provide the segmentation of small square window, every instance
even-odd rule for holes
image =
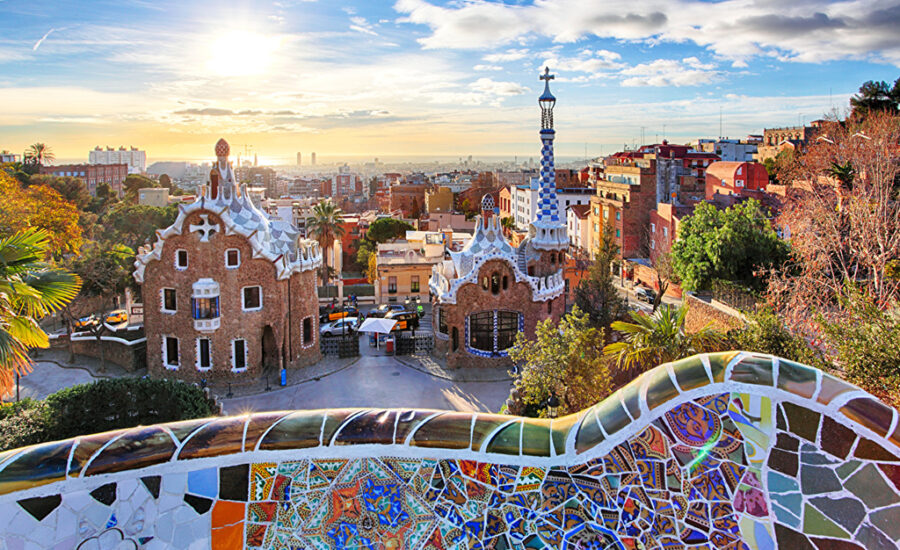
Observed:
[[[618,228],[616,231],[616,237],[619,238],[621,237],[621,232]]]
[[[188,266],[188,254],[187,250],[181,249],[176,251],[175,258],[175,267],[178,269],[186,269]]]
[[[388,292],[391,293],[396,293],[397,291],[397,278],[394,276],[389,276],[388,281]]]
[[[177,369],[179,365],[179,343],[177,338],[169,336],[164,337],[164,365],[170,369]]]
[[[417,276],[411,276],[411,292],[416,292],[416,293],[420,292],[420,285],[419,276],[415,275]]]
[[[162,291],[162,304],[161,308],[163,312],[175,313],[177,310],[177,304],[176,293],[175,289],[169,288],[163,288]]]
[[[251,287],[244,287],[242,290],[242,307],[244,311],[253,310],[258,310],[262,308],[262,303],[261,286],[253,286]]]
[[[240,263],[240,249],[228,249],[225,253],[225,262],[227,268],[235,268],[239,267]]]

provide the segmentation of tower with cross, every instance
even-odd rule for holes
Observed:
[[[551,93],[549,83],[556,77],[550,73],[549,67],[545,67],[545,71],[539,78],[544,81],[545,85],[543,93],[539,98],[539,103],[541,110],[541,123],[540,136],[542,145],[541,154],[538,196],[538,205],[535,218],[531,225],[531,240],[534,247],[540,250],[564,250],[567,246],[567,240],[564,223],[559,209],[555,176],[554,142],[555,132],[553,125],[553,111],[556,101],[555,96]]]

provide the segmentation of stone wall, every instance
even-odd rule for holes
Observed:
[[[684,302],[689,309],[685,321],[685,331],[690,332],[695,332],[710,323],[713,329],[723,332],[742,327],[744,323],[744,319],[740,312],[726,305],[707,297],[699,297],[690,293],[684,293]]]
[[[181,235],[171,235],[164,242],[160,260],[148,262],[142,287],[147,343],[147,364],[150,375],[198,382],[202,378],[236,383],[251,382],[261,377],[263,366],[263,333],[270,326],[274,341],[272,352],[274,367],[281,366],[283,358],[287,358],[287,367],[297,367],[313,363],[321,357],[318,351],[318,301],[314,270],[295,274],[290,279],[290,300],[288,294],[288,280],[276,280],[274,264],[263,258],[254,258],[252,249],[247,239],[240,235],[217,232],[206,242],[201,242],[199,232],[184,231]],[[219,284],[220,327],[210,332],[195,331],[191,308],[192,285],[201,277],[211,278]],[[257,311],[242,311],[242,287],[259,285],[262,289],[262,308]],[[179,365],[173,369],[163,364],[163,346],[166,335],[179,337]],[[212,370],[200,371],[197,367],[196,338],[210,338]],[[232,371],[232,341],[239,338],[246,341],[247,352],[246,371]],[[175,314],[161,311],[162,288],[176,288],[177,308]],[[201,223],[201,215],[208,216],[210,224],[223,224],[211,211],[198,211],[189,215],[182,225],[186,228]],[[241,262],[238,268],[228,268],[225,264],[225,252],[229,249],[239,249]],[[175,252],[180,249],[188,250],[188,268],[181,270],[175,268]],[[303,319],[312,317],[312,342],[303,344]]]
[[[105,360],[120,366],[131,372],[142,369],[146,367],[146,342],[130,343],[128,344],[106,338],[103,342],[103,354]],[[88,340],[78,340],[71,343],[74,354],[81,355],[100,359],[100,345],[94,337]],[[61,341],[57,347],[68,349],[69,342]]]
[[[503,310],[520,312],[523,317],[523,331],[528,338],[533,339],[537,323],[550,317],[557,323],[563,314],[564,302],[564,295],[547,301],[533,301],[531,286],[525,282],[516,282],[514,273],[510,265],[502,260],[489,260],[481,266],[478,276],[478,284],[469,283],[461,286],[456,295],[457,304],[439,304],[437,308],[443,308],[447,324],[447,339],[439,334],[439,313],[432,316],[436,335],[435,350],[439,353],[446,353],[448,368],[503,366],[512,364],[507,357],[479,357],[466,350],[466,319],[470,314],[485,311]],[[485,278],[489,281],[495,272],[502,281],[505,277],[508,283],[505,291],[502,286],[497,294],[493,294],[488,283],[489,289],[485,291],[481,284]],[[458,335],[458,345],[456,350],[453,349],[453,331],[455,327]]]
[[[900,414],[861,391],[816,369],[762,355],[732,352],[695,357],[653,369],[599,404],[583,412],[553,421],[474,413],[403,410],[338,410],[282,412],[196,420],[107,433],[0,453],[0,547],[7,549],[58,548],[214,548],[218,550],[306,548],[702,548],[894,549],[900,539]]]

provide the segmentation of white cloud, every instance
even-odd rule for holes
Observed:
[[[542,66],[550,67],[552,71],[590,73],[592,77],[598,77],[603,75],[601,73],[619,69],[626,66],[618,60],[622,57],[617,53],[606,50],[590,51],[592,50],[584,50],[574,57],[565,57],[555,56],[546,58]]]
[[[681,61],[668,59],[658,59],[649,63],[639,64],[621,71],[621,75],[625,77],[621,85],[629,87],[649,86],[653,87],[674,86],[695,86],[710,83],[717,79],[719,75],[712,64],[703,64],[697,58],[691,57]]]
[[[491,95],[498,96],[511,96],[524,94],[529,89],[517,83],[511,82],[495,81],[489,78],[480,78],[471,85],[471,89]]]
[[[350,18],[351,22],[350,29],[367,34],[375,36],[379,35],[373,29],[373,25],[370,24],[364,17],[355,16]]]
[[[503,69],[503,66],[493,65],[481,64],[477,64],[472,68],[477,71],[499,71]]]
[[[730,60],[741,62],[755,56],[772,56],[782,60],[816,62],[843,59],[864,59],[887,62],[900,66],[900,42],[897,38],[897,29],[900,25],[900,4],[886,0],[838,0],[830,3],[805,1],[779,2],[768,0],[726,0],[718,2],[695,0],[647,0],[626,5],[610,2],[586,2],[582,0],[543,0],[527,6],[484,2],[459,2],[439,7],[428,0],[397,0],[395,9],[406,16],[401,20],[428,26],[432,33],[419,41],[426,48],[449,48],[472,49],[502,46],[532,36],[547,36],[559,43],[571,43],[588,36],[657,44],[692,42]]]
[[[483,56],[483,60],[490,63],[497,63],[513,61],[525,58],[529,55],[529,49],[510,49],[503,52],[490,54]]]

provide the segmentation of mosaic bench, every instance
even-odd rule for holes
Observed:
[[[104,433],[0,453],[0,550],[29,548],[402,549],[462,548],[475,549],[552,548],[578,549],[691,548],[894,549],[900,539],[900,415],[858,388],[812,368],[768,356],[735,352],[697,356],[651,370],[599,404],[581,413],[551,421],[487,414],[415,410],[343,410],[289,411],[197,420]]]

